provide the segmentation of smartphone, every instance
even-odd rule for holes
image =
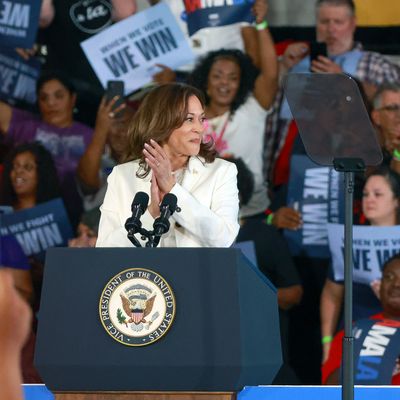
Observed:
[[[310,62],[311,64],[313,60],[317,59],[319,55],[327,57],[327,48],[326,43],[322,42],[311,42],[310,45]]]
[[[115,96],[119,96],[118,100],[117,100],[113,106],[112,110],[114,110],[121,105],[124,101],[124,82],[120,80],[111,80],[107,81],[107,88],[105,93],[106,101],[108,102],[112,100]]]

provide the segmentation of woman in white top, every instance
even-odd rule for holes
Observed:
[[[150,197],[150,204],[141,219],[144,229],[151,230],[155,219],[160,215],[159,206],[165,194],[170,193],[177,195],[180,212],[175,212],[171,218],[171,228],[160,241],[160,247],[228,247],[233,243],[238,231],[238,196],[236,176],[237,170],[233,164],[217,158],[211,143],[203,143],[204,100],[201,92],[191,86],[179,84],[166,84],[153,89],[146,97],[132,120],[128,133],[129,139],[126,162],[114,168],[108,179],[108,187],[102,207],[97,247],[132,247],[124,226],[126,221],[131,215],[131,206],[132,200],[137,192],[146,192]]]
[[[269,207],[269,200],[267,194],[266,180],[263,173],[263,150],[265,123],[277,90],[278,76],[277,59],[273,42],[265,19],[268,11],[268,3],[264,0],[258,0],[254,3],[253,10],[256,20],[258,51],[260,66],[259,70],[254,66],[249,56],[238,50],[230,49],[222,49],[210,53],[198,62],[190,78],[190,83],[202,90],[206,95],[206,115],[209,125],[206,134],[212,137],[216,145],[217,151],[223,156],[232,155],[243,160],[254,176],[255,184],[254,191],[249,203],[241,208],[241,217],[259,216],[264,219],[264,211]]]

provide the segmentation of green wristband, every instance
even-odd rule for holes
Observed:
[[[329,335],[322,337],[322,341],[321,339],[322,344],[327,344],[332,342],[333,341],[333,337]]]
[[[272,225],[272,223],[274,215],[272,212],[271,214],[269,214],[266,218],[266,224],[268,225]]]
[[[266,29],[268,26],[268,24],[266,20],[262,21],[262,22],[255,25],[256,30],[260,31]]]
[[[397,161],[400,161],[400,151],[396,149],[395,149],[392,154],[394,159]]]

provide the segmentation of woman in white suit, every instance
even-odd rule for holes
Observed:
[[[175,212],[170,219],[171,229],[161,238],[160,247],[229,247],[234,241],[239,229],[238,218],[239,205],[235,164],[217,158],[212,143],[203,143],[204,101],[202,93],[191,86],[173,83],[160,86],[154,89],[146,96],[131,123],[128,131],[129,141],[126,158],[127,162],[115,167],[109,177],[107,192],[102,206],[97,247],[132,247],[124,226],[126,221],[131,215],[131,202],[138,191],[146,192],[150,197],[149,205],[141,220],[144,228],[150,230],[154,221],[160,214],[159,206],[165,194],[170,193],[176,195],[181,212]]]

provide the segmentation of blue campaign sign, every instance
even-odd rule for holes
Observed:
[[[9,214],[0,215],[0,236],[13,235],[17,240],[21,246],[26,256],[34,256],[42,260],[44,259],[45,252],[49,247],[64,246],[68,245],[68,239],[72,238],[73,233],[62,199],[55,199],[32,208],[14,212]]]
[[[342,386],[279,386],[275,385],[273,386],[252,386],[245,387],[242,391],[238,393],[237,400],[292,400],[296,399],[313,400],[341,400]],[[379,399],[390,400],[398,400],[400,395],[400,388],[397,386],[363,386],[359,387],[355,386],[354,400],[375,400]]]
[[[15,49],[2,49],[0,56],[0,99],[12,105],[22,102],[32,104],[36,103],[36,82],[40,74],[40,63],[37,59],[33,58],[27,61],[23,59],[16,53]]]
[[[327,224],[328,222],[343,223],[344,219],[344,211],[343,182],[339,174],[333,168],[321,166],[316,164],[304,155],[294,155],[291,160],[287,202],[288,206],[295,206],[302,215],[303,222],[303,226],[299,229],[295,231],[285,230],[285,235],[292,255],[296,256],[300,255],[319,258],[326,258],[330,257]]]
[[[240,22],[254,22],[254,16],[251,10],[255,0],[244,0],[226,1],[226,2],[217,0],[211,1],[198,1],[184,0],[186,10],[188,31],[190,36],[202,28],[210,28],[212,27],[228,25]],[[225,3],[230,5],[220,5]]]
[[[35,0],[0,0],[0,48],[14,48],[18,47],[27,49],[32,48],[35,42],[38,28],[41,5],[41,1]]]

